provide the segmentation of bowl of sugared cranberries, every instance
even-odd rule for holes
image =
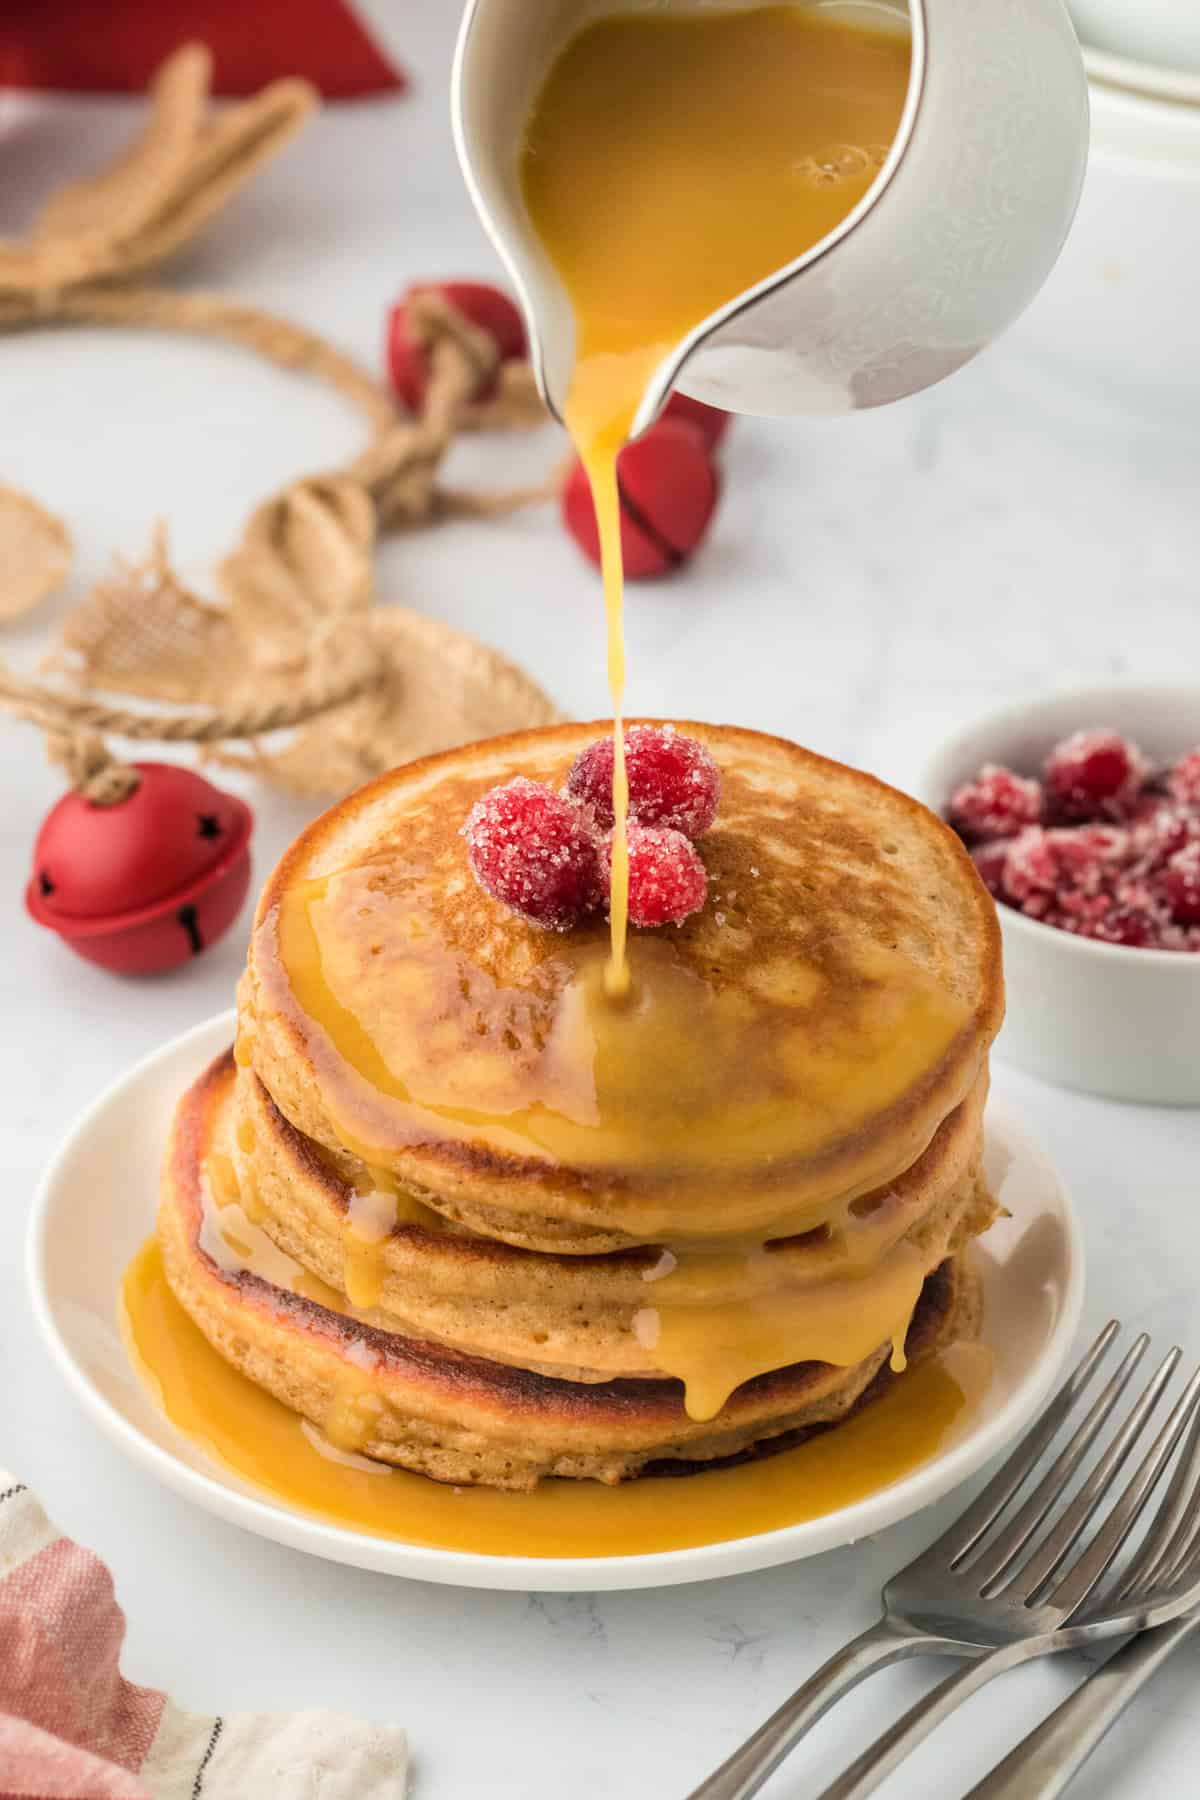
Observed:
[[[1200,1106],[1200,688],[1120,685],[1039,699],[987,716],[960,733],[930,760],[919,793],[958,833],[997,904],[1004,944],[1008,1015],[996,1052],[1030,1072],[1065,1086],[1136,1101]]]

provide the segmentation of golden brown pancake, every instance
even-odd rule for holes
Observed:
[[[480,890],[468,869],[460,828],[475,798],[518,773],[561,786],[574,755],[606,728],[598,724],[551,727],[464,748],[395,771],[339,804],[302,834],[266,884],[240,998],[240,1049],[285,1117],[308,1139],[365,1163],[445,1215],[513,1243],[587,1254],[627,1245],[739,1235],[787,1236],[834,1217],[911,1166],[978,1081],[1003,1011],[996,913],[958,839],[920,805],[882,783],[777,739],[728,727],[686,726],[717,758],[723,783],[719,820],[699,846],[709,872],[710,902],[681,927],[633,935],[634,1004],[614,1009],[601,996],[607,933],[602,919],[563,935],[526,924]]]
[[[684,1414],[680,1383],[667,1379],[615,1380],[586,1384],[556,1379],[456,1351],[439,1344],[384,1330],[229,1263],[206,1246],[204,1169],[227,1129],[232,1071],[222,1058],[188,1091],[177,1115],[164,1173],[159,1228],[168,1280],[191,1317],[225,1359],[346,1448],[450,1482],[527,1489],[543,1476],[590,1477],[610,1483],[665,1466],[685,1470],[795,1441],[797,1435],[843,1418],[891,1379],[884,1369],[887,1347],[848,1370],[807,1362],[760,1377],[739,1388],[716,1419],[698,1423]],[[907,1337],[910,1364],[947,1341],[973,1334],[979,1315],[978,1288],[961,1258],[953,1258],[928,1277]]]
[[[636,1334],[635,1317],[654,1297],[652,1277],[663,1251],[654,1246],[598,1256],[540,1254],[450,1227],[434,1212],[394,1224],[379,1250],[382,1268],[378,1295],[364,1316],[383,1327],[574,1381],[663,1374]],[[940,1128],[924,1156],[893,1185],[858,1202],[843,1245],[822,1230],[773,1246],[768,1258],[744,1257],[723,1283],[723,1299],[749,1301],[783,1282],[812,1283],[846,1265],[865,1266],[902,1240],[914,1246],[927,1273],[989,1225],[995,1212],[981,1175],[983,1083]],[[229,1154],[236,1178],[236,1197],[249,1219],[277,1247],[332,1290],[343,1293],[347,1220],[356,1187],[329,1154],[286,1121],[252,1070],[238,1071],[236,1098],[222,1098],[212,1134],[217,1157]],[[215,1067],[214,1078],[226,1084],[232,1071],[232,1057]]]

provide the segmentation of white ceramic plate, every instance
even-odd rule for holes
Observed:
[[[116,1301],[123,1270],[152,1227],[160,1158],[171,1111],[184,1088],[233,1037],[233,1013],[214,1018],[167,1045],[109,1088],[78,1121],[47,1172],[35,1200],[27,1253],[33,1310],[52,1354],[82,1404],[121,1448],[165,1484],[223,1519],[300,1550],[383,1573],[458,1585],[531,1591],[625,1589],[701,1580],[789,1562],[860,1539],[928,1506],[973,1473],[1015,1435],[1047,1399],[1075,1336],[1082,1301],[1083,1253],[1077,1218],[1054,1170],[1013,1125],[989,1116],[988,1167],[994,1190],[1013,1215],[995,1224],[980,1252],[985,1288],[985,1338],[995,1351],[995,1376],[984,1402],[928,1463],[878,1493],[833,1514],[761,1535],[678,1551],[632,1556],[561,1559],[507,1558],[414,1546],[341,1528],[270,1498],[206,1456],[163,1417],[126,1359],[117,1324]]]

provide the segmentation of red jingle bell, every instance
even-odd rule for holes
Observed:
[[[528,347],[522,315],[508,296],[490,284],[462,281],[414,283],[388,312],[386,353],[389,376],[396,395],[411,412],[418,413],[422,409],[431,369],[429,349],[412,334],[407,303],[415,295],[434,292],[459,311],[469,322],[495,339],[501,363],[524,358]],[[486,401],[495,393],[494,379],[474,394],[475,401]]]
[[[33,870],[26,892],[26,907],[35,921],[55,930],[78,955],[122,974],[154,974],[182,964],[217,940],[229,928],[245,901],[250,879],[251,810],[241,799],[219,789],[191,769],[147,761],[135,764],[138,786],[114,804],[100,805],[78,790],[66,794],[46,816],[35,843]]]
[[[674,390],[669,397],[661,415],[663,419],[689,424],[700,433],[709,452],[715,451],[732,422],[732,414]]]
[[[660,576],[682,565],[698,546],[708,527],[718,496],[717,476],[702,439],[692,425],[664,418],[620,452],[617,465],[621,512],[621,543],[625,577],[632,579]],[[587,475],[581,463],[575,464],[563,491],[562,506],[564,522],[586,555],[597,565],[600,561],[599,533]]]

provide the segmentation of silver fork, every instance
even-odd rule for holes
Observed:
[[[995,1593],[1000,1580],[1004,1596],[1023,1608],[1033,1630],[947,1677],[869,1747],[840,1778],[824,1790],[818,1800],[862,1800],[949,1714],[990,1680],[1025,1661],[1153,1627],[1180,1616],[1200,1595],[1200,1582],[1188,1564],[1187,1550],[1195,1525],[1194,1479],[1200,1460],[1200,1439],[1193,1433],[1150,1531],[1110,1582],[1104,1581],[1189,1424],[1194,1426],[1200,1401],[1199,1371],[1188,1384],[1136,1473],[1098,1530],[1064,1576],[1059,1573],[1087,1523],[1111,1487],[1123,1454],[1109,1467],[1135,1421],[1139,1432],[1150,1412],[1137,1417],[1153,1387],[1153,1381],[1081,1491],[1017,1575],[1010,1574],[1011,1556],[1000,1574],[992,1567],[984,1590]],[[972,1566],[972,1574],[989,1563],[985,1553]]]
[[[1133,1599],[1137,1580],[1192,1590],[1191,1606],[1170,1623],[1161,1624],[1130,1640],[1033,1731],[967,1796],[965,1800],[1058,1800],[1116,1720],[1160,1668],[1200,1627],[1200,1423],[1193,1426],[1191,1452],[1176,1475],[1178,1526],[1173,1533],[1160,1532],[1159,1562],[1147,1572],[1136,1567],[1120,1584],[1119,1597]]]
[[[1121,1329],[1113,1320],[983,1492],[938,1541],[884,1586],[882,1619],[832,1658],[690,1796],[690,1800],[750,1800],[796,1744],[836,1701],[875,1670],[918,1654],[938,1654],[968,1659],[968,1668],[951,1679],[957,1683],[991,1662],[994,1651],[1048,1632],[1083,1604],[1131,1531],[1200,1399],[1200,1376],[1194,1377],[1148,1456],[1094,1540],[1048,1597],[1044,1595],[1107,1494],[1159,1401],[1181,1355],[1174,1349],[1163,1361],[1113,1437],[1088,1481],[1044,1542],[1020,1560],[1102,1432],[1150,1342],[1144,1334],[1133,1343],[1079,1427],[1027,1500],[1017,1506],[1018,1496],[1103,1363]]]

